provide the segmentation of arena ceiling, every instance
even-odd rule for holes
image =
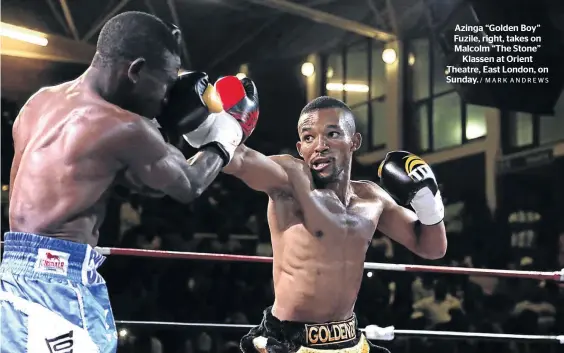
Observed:
[[[87,63],[96,42],[98,33],[104,22],[117,13],[134,10],[152,13],[164,20],[178,24],[183,32],[184,40],[183,61],[186,68],[223,72],[236,69],[240,64],[299,57],[314,52],[327,51],[363,36],[372,37],[381,42],[393,40],[397,36],[402,38],[423,35],[429,30],[429,24],[436,26],[448,17],[463,0],[218,0],[2,0],[2,22],[24,27],[49,34],[50,42],[60,46],[66,57],[57,56],[31,59],[25,55],[5,55],[7,50],[3,44],[2,67],[2,95],[16,99],[32,92],[40,86],[67,79],[80,73]]]

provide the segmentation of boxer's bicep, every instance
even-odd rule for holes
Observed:
[[[223,170],[224,173],[232,175],[241,180],[251,188],[255,190],[270,193],[282,189],[289,188],[289,181],[288,176],[284,168],[280,165],[278,160],[285,156],[267,156],[257,151],[242,145],[238,147],[232,160]]]
[[[382,213],[378,220],[377,229],[391,239],[401,244],[414,253],[418,253],[418,239],[416,229],[418,226],[418,219],[415,213],[397,204],[391,196],[381,189],[379,197],[382,200],[384,205]]]
[[[391,239],[401,244],[414,253],[419,256],[426,259],[437,259],[443,257],[446,250],[446,237],[444,234],[444,225],[442,222],[436,225],[428,226],[422,224],[414,212],[406,208],[400,206],[386,193],[388,199],[384,199],[385,206],[378,222],[378,229]]]

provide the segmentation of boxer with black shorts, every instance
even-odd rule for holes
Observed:
[[[299,138],[297,149],[303,160],[288,155],[266,156],[243,145],[239,146],[233,159],[224,171],[242,180],[254,190],[265,192],[269,197],[268,216],[273,252],[273,272],[275,299],[272,307],[265,310],[262,323],[242,338],[241,347],[244,353],[305,352],[325,351],[355,353],[384,350],[370,345],[358,328],[353,311],[363,275],[365,255],[376,229],[403,245],[416,254],[427,259],[437,259],[444,255],[447,244],[443,221],[444,209],[436,180],[429,166],[420,158],[404,151],[389,152],[379,169],[382,187],[373,182],[351,180],[351,166],[353,153],[359,149],[362,136],[356,131],[353,113],[343,102],[329,97],[320,97],[309,103],[302,111],[297,125]],[[401,205],[411,205],[415,212],[400,206],[390,195],[394,196]]]
[[[109,20],[102,29],[98,39],[97,51],[90,67],[76,80],[40,90],[24,105],[13,126],[15,153],[11,170],[9,204],[10,232],[5,234],[4,255],[0,270],[0,353],[75,352],[79,353],[116,352],[117,335],[105,282],[96,270],[105,258],[95,251],[109,191],[114,183],[123,183],[142,193],[168,195],[181,202],[189,202],[202,193],[231,159],[237,146],[250,134],[258,116],[258,98],[245,96],[237,80],[237,96],[230,96],[230,80],[218,82],[225,98],[232,102],[229,108],[210,114],[212,90],[205,73],[189,72],[180,75],[179,41],[180,31],[153,16],[138,12],[125,12]],[[162,109],[158,122],[200,146],[199,152],[188,161],[178,149],[166,143],[153,120]]]

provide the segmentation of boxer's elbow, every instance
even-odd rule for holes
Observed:
[[[441,222],[440,224],[429,226],[425,226],[421,225],[419,232],[416,236],[418,240],[415,253],[419,256],[426,259],[435,260],[443,258],[446,253],[448,245],[444,224]]]
[[[426,249],[423,251],[419,251],[418,254],[421,257],[425,259],[432,260],[437,260],[443,258],[446,254],[446,248],[447,250],[446,244],[443,246],[438,246],[432,249]]]
[[[191,180],[185,176],[183,176],[174,183],[170,185],[163,190],[165,194],[169,196],[175,200],[181,203],[186,204],[190,203],[203,194],[206,189],[206,185],[198,180]]]
[[[172,198],[179,202],[184,204],[188,204],[192,202],[200,196],[203,192],[202,190],[198,189],[193,189],[191,190],[182,192],[172,195],[174,194],[169,194]]]
[[[187,187],[187,191],[184,193],[184,197],[182,201],[180,202],[187,203],[185,204],[190,203],[201,196],[205,191],[208,185],[198,181],[187,182],[191,185]]]

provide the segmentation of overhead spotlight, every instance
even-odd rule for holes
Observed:
[[[125,338],[128,334],[128,333],[127,329],[124,328],[119,330],[118,334],[120,338]]]
[[[46,34],[21,27],[1,22],[0,25],[0,36],[6,37],[36,45],[41,46],[46,46],[48,43],[48,39],[46,38]]]
[[[315,72],[315,68],[312,62],[304,62],[301,67],[301,74],[307,77],[311,77]]]
[[[373,272],[372,271],[368,271],[370,272],[367,272],[367,277],[370,278],[373,276]]]
[[[8,191],[9,190],[9,186],[7,185],[2,185],[2,191]]]
[[[408,64],[409,66],[413,66],[415,63],[415,57],[413,53],[409,53],[408,58]]]
[[[326,74],[327,79],[328,78],[332,78],[334,75],[334,71],[332,67],[328,67]]]
[[[353,84],[331,83],[331,82],[326,84],[326,89],[329,91],[340,91],[355,92],[359,92],[364,93],[369,92],[369,88],[368,85],[364,84]]]
[[[240,80],[247,77],[245,73],[237,73],[235,76]]]
[[[391,48],[386,48],[382,53],[382,60],[387,64],[391,64],[395,62],[397,58],[397,54],[395,50]]]

